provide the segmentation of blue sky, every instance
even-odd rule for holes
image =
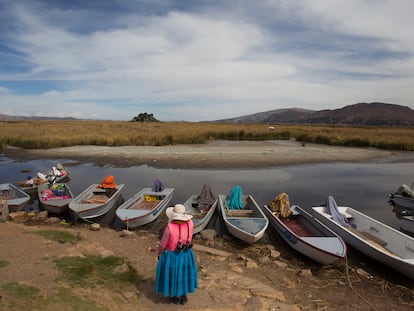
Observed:
[[[130,120],[141,112],[153,113],[158,120],[206,121],[234,117],[283,108],[301,108],[315,110],[334,109],[361,102],[386,102],[414,108],[414,37],[411,32],[414,27],[414,1],[407,0],[203,0],[188,1],[184,0],[0,0],[0,101],[2,114],[32,116],[50,116],[118,120]]]

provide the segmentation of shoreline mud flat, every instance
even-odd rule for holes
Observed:
[[[20,160],[26,160],[60,158],[91,162],[100,165],[110,164],[121,167],[144,165],[167,168],[226,168],[230,169],[237,168],[260,168],[302,164],[345,161],[349,162],[392,157],[400,152],[396,152],[370,148],[363,148],[332,146],[313,144],[304,144],[293,141],[223,141],[217,140],[205,144],[187,145],[151,146],[121,146],[117,147],[99,146],[75,146],[47,149],[31,149],[9,148],[3,152],[8,157]]]

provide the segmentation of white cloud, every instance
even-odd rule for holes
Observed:
[[[0,87],[0,93],[5,93],[3,94],[9,93],[9,89],[4,87]]]
[[[57,11],[63,22],[59,23],[50,18],[50,13],[31,6],[18,5],[10,14],[15,14],[17,31],[7,44],[19,52],[29,67],[26,71],[10,72],[0,68],[0,101],[13,108],[16,114],[55,114],[86,118],[129,119],[141,112],[148,112],[163,120],[213,120],[280,108],[295,107],[314,109],[332,109],[362,101],[386,101],[413,107],[413,92],[408,86],[414,82],[412,76],[414,65],[412,56],[414,49],[413,39],[407,33],[413,23],[408,13],[414,5],[409,1],[340,1],[316,0],[312,1],[269,1],[256,4],[241,2],[251,14],[243,15],[240,10],[225,11],[215,8],[181,11],[176,10],[157,15],[146,15],[132,10],[127,14],[111,16],[104,28],[73,30],[75,25],[66,23],[70,14],[88,15],[88,11]],[[54,81],[49,87],[46,83],[41,90],[21,93],[17,87],[3,87],[1,81],[17,81]],[[97,12],[91,12],[90,25]],[[273,11],[278,19],[272,19]]]

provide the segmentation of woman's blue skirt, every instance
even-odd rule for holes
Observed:
[[[156,275],[155,293],[161,293],[162,291],[164,297],[177,297],[187,295],[187,293],[193,293],[198,286],[198,277],[196,259],[193,250],[180,251],[164,251],[161,255],[157,265]]]

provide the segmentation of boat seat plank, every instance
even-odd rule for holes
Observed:
[[[227,217],[228,220],[231,221],[229,220],[244,221],[248,221],[250,222],[254,220],[259,223],[262,222],[263,219],[265,223],[266,221],[266,219],[261,217]]]
[[[237,210],[227,209],[226,207],[226,216],[231,217],[249,217],[254,214],[254,211],[252,210],[248,210],[240,209],[242,210]]]
[[[371,241],[380,246],[383,247],[388,244],[387,243],[387,242],[372,234],[368,232],[364,231],[360,231],[350,226],[346,228],[352,232],[359,236],[365,240]]]
[[[90,197],[87,199],[82,200],[82,204],[89,204],[104,203],[108,201],[109,200],[108,196],[100,194],[94,194],[94,195]]]
[[[352,219],[353,217],[354,216],[346,212],[342,212],[339,214],[341,214],[346,217],[346,218],[348,221]],[[320,213],[326,217],[326,218],[333,219],[332,215],[328,213],[324,212]]]
[[[160,200],[156,200],[152,201],[144,201],[140,203],[137,207],[138,209],[142,209],[149,210],[153,209],[154,207],[155,206],[159,204]]]
[[[385,252],[392,256],[401,258],[399,255],[389,250],[386,246],[387,246],[387,242],[375,236],[368,232],[364,231],[360,231],[353,229],[354,230],[349,230],[351,231],[363,238],[364,240],[373,245],[381,249]]]
[[[360,233],[368,239],[375,242],[383,247],[387,245],[387,242],[372,234],[368,232],[364,231]]]
[[[352,232],[358,235],[366,241],[371,244],[381,249],[392,256],[401,258],[399,255],[386,248],[387,242],[379,238],[368,232],[364,231],[359,231],[351,227],[346,228]]]

